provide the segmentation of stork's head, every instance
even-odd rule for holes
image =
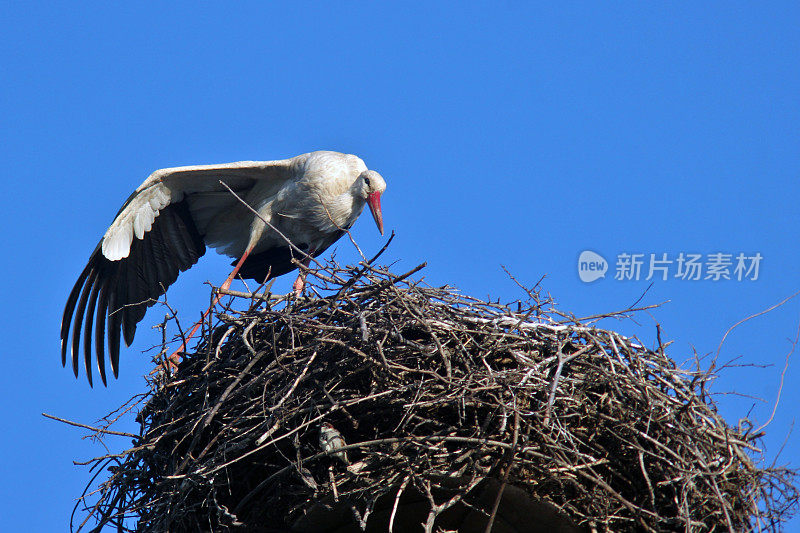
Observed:
[[[378,172],[371,170],[367,170],[360,174],[355,183],[355,187],[358,194],[365,200],[369,207],[380,232],[383,236],[384,232],[380,199],[382,194],[386,188],[386,184],[383,178]]]

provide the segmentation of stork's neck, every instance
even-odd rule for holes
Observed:
[[[321,218],[333,220],[333,225],[339,228],[349,229],[364,209],[365,201],[362,196],[358,187],[355,184],[342,193],[331,198],[325,205],[323,209],[325,212]]]

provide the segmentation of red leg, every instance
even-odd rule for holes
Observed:
[[[301,269],[296,280],[293,285],[293,290],[296,297],[300,297],[302,295],[305,283],[305,277],[306,273]],[[307,257],[302,261],[302,265],[307,268],[309,266],[311,258],[315,250],[311,249],[307,253]]]
[[[212,302],[207,311],[205,311],[201,318],[189,331],[180,347],[168,357],[167,363],[170,370],[176,370],[181,358],[180,353],[185,351],[187,343],[193,336],[204,322],[212,311],[223,295],[218,293]],[[245,260],[252,251],[252,247],[246,250],[231,273],[219,289],[229,290],[231,283],[236,276]]]

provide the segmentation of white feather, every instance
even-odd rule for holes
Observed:
[[[114,229],[113,224],[103,239],[102,246],[102,251],[104,256],[108,259],[114,261],[127,257],[129,254],[133,236],[132,229],[128,224]]]
[[[133,223],[134,235],[139,239],[143,239],[145,232],[151,228],[148,227],[147,214],[152,212],[151,208],[148,206],[144,206],[135,214]]]
[[[140,191],[119,214],[105,234],[102,243],[102,253],[109,260],[115,261],[128,257],[134,236],[139,239],[143,239],[145,234],[152,229],[152,225],[160,210],[170,203],[171,193],[163,184],[158,184]]]

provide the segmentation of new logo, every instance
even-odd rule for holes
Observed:
[[[581,252],[578,261],[578,275],[582,282],[589,283],[604,277],[608,269],[608,263],[602,256],[592,251],[588,250]]]

